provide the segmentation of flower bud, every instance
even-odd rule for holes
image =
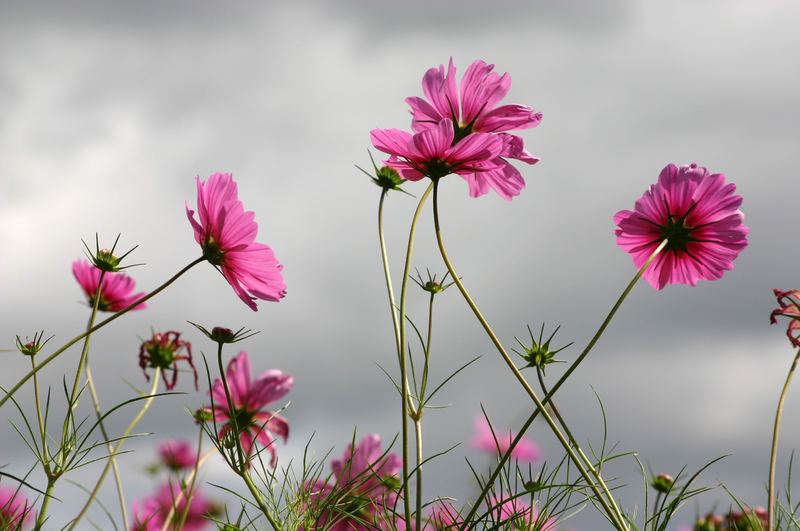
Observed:
[[[651,481],[651,486],[657,491],[665,494],[670,492],[674,484],[674,480],[670,474],[662,473],[655,476]]]

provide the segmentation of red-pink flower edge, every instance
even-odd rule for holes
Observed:
[[[739,208],[743,198],[735,193],[735,184],[725,182],[725,176],[720,173],[711,174],[706,168],[694,164],[679,166],[670,163],[661,171],[656,184],[652,185],[636,203],[633,211],[623,210],[615,213],[617,244],[631,256],[636,267],[641,267],[666,237],[669,242],[643,275],[650,285],[659,290],[669,284],[687,284],[695,286],[699,280],[715,280],[721,278],[725,271],[733,269],[733,261],[746,246],[749,229],[743,224],[744,216]]]

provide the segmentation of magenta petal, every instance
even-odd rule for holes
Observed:
[[[408,157],[414,153],[410,148],[412,136],[407,132],[397,129],[375,129],[370,132],[371,139],[374,147],[379,150],[385,153],[402,157]]]
[[[541,122],[542,114],[527,106],[511,104],[499,107],[481,115],[476,124],[476,129],[481,131],[492,132],[499,132],[520,129],[524,129],[536,127]]]

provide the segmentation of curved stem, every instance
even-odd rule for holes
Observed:
[[[408,409],[410,399],[406,363],[406,331],[405,318],[406,296],[415,239],[416,227],[426,201],[434,187],[430,184],[421,197],[416,209],[410,226],[401,288],[399,311],[399,327],[398,354],[400,369],[402,403],[401,407],[402,425],[401,433],[402,439],[402,455],[404,522],[411,522],[411,507],[409,483],[409,467],[408,428],[407,424],[409,413]]]
[[[775,470],[776,466],[778,442],[782,415],[786,395],[800,356],[800,350],[798,350],[791,365],[782,390],[780,395],[775,417],[769,467],[768,504],[768,516],[767,527],[768,531],[773,530],[774,518],[775,492],[774,484],[775,482]]]
[[[225,392],[228,409],[228,413],[233,432],[233,437],[236,447],[238,462],[234,469],[240,475],[245,473],[247,465],[244,455],[239,436],[239,429],[237,419],[235,404],[234,404],[223,365],[222,358],[223,344],[221,341],[218,345],[218,365],[220,373],[220,377]]]
[[[113,449],[113,453],[108,454],[110,456],[119,454],[122,446],[126,439],[144,416],[153,402],[160,379],[161,371],[157,367],[154,372],[153,383],[149,392],[149,396],[145,400],[143,406],[134,418],[129,424]],[[68,531],[74,530],[77,525],[86,513],[96,497],[105,479],[113,461],[108,459],[103,470],[87,500],[79,513],[69,526]]]
[[[401,352],[400,341],[400,332],[397,314],[397,309],[391,276],[385,239],[383,225],[383,207],[387,194],[387,190],[383,189],[380,197],[378,211],[378,230],[383,268],[389,302],[389,307],[392,319],[396,345],[396,349],[398,353],[398,360]]]
[[[587,346],[571,365],[567,371],[545,395],[542,401],[546,404],[550,403],[554,395],[581,361],[585,358],[600,338],[617,311],[633,288],[650,266],[655,258],[663,249],[667,242],[665,239],[654,251],[633,277],[621,294]],[[494,482],[497,478],[516,447],[530,426],[539,414],[539,410],[535,409],[519,430],[516,436],[496,467],[464,521],[469,521],[476,513],[481,503],[488,495]]]
[[[553,433],[561,445],[594,493],[598,501],[602,506],[613,525],[619,530],[627,531],[624,517],[618,512],[612,509],[586,469],[581,459],[575,452],[543,405],[541,401],[514,363],[500,341],[461,281],[448,256],[442,238],[438,210],[438,180],[434,180],[433,187],[433,207],[436,238],[442,258],[456,285],[493,344],[509,368],[541,413]],[[611,498],[611,493],[605,488],[605,495]]]
[[[128,518],[122,481],[114,449],[105,426],[99,400],[99,396],[95,387],[89,363],[87,358],[85,369],[87,383],[90,393],[101,433],[106,441],[115,482],[124,530],[128,531]]]
[[[33,370],[28,373],[11,388],[0,401],[0,408],[38,371],[53,360],[70,347],[85,337],[104,327],[142,303],[152,298],[165,289],[194,266],[206,260],[205,256],[196,259],[183,268],[161,285],[151,292],[138,299],[125,308],[113,314],[104,320],[89,329],[83,333],[73,338],[47,357]]]

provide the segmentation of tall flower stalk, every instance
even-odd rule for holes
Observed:
[[[484,329],[493,344],[507,365],[542,415],[559,442],[595,495],[612,524],[619,530],[624,531],[628,529],[625,517],[616,505],[613,496],[602,481],[599,488],[588,471],[583,460],[572,447],[559,428],[555,421],[545,409],[544,405],[513,361],[461,281],[448,256],[442,237],[438,208],[438,179],[433,179],[433,203],[434,225],[437,242],[441,256],[451,276],[466,302]]]
[[[667,242],[663,241],[653,252],[647,260],[640,268],[623,291],[585,348],[576,359],[545,395],[542,401],[544,405],[549,404],[555,394],[578,366],[586,357],[596,344],[627,297],[657,256],[663,249]],[[507,450],[502,456],[497,466],[479,496],[474,503],[466,519],[467,522],[476,514],[481,502],[489,495],[492,485],[501,472],[505,464],[512,455],[514,450],[523,438],[527,430],[538,416],[541,411],[537,407],[521,427]]]

